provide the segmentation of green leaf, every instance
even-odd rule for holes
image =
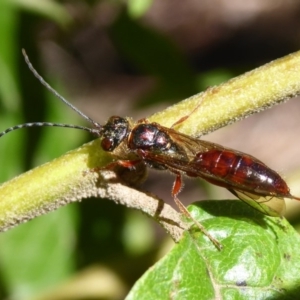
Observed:
[[[240,201],[225,201],[203,201],[190,207],[191,214],[208,229],[211,234],[221,242],[224,247],[222,251],[218,251],[206,236],[195,230],[186,233],[182,240],[160,261],[137,282],[126,299],[222,299],[296,299],[299,294],[300,276],[300,254],[298,250],[300,246],[300,237],[284,218],[267,217],[249,207]]]

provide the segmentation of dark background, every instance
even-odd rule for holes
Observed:
[[[300,48],[300,5],[298,1],[229,1],[166,0],[162,1],[95,1],[23,1],[21,5],[8,0],[0,2],[0,125],[2,129],[24,122],[47,121],[86,125],[84,121],[50,94],[30,73],[21,54],[21,48],[25,48],[35,68],[67,99],[96,121],[104,123],[110,115],[130,116],[136,119],[147,116],[196,93],[275,59],[296,51]],[[172,244],[161,229],[143,215],[102,199],[89,199],[77,204],[73,204],[0,235],[0,295],[21,299],[37,297],[41,299],[122,299],[133,284]],[[280,173],[289,182],[294,194],[300,196],[299,156],[300,104],[298,98],[210,134],[206,139],[252,154]],[[91,139],[86,133],[68,129],[37,128],[11,133],[0,140],[0,178],[3,182],[28,169],[57,157]],[[179,198],[186,204],[197,200],[234,198],[224,190],[204,183],[199,180],[186,180],[186,187]],[[155,193],[173,205],[170,193],[173,179],[171,174],[150,172],[149,178],[142,188]],[[297,210],[293,202],[288,204],[287,214],[297,227]]]

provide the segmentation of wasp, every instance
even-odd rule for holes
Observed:
[[[177,197],[183,186],[182,176],[199,177],[213,184],[226,188],[240,199],[266,215],[273,216],[281,216],[285,207],[284,197],[299,200],[300,198],[292,195],[287,184],[278,173],[253,156],[210,142],[188,136],[174,129],[174,125],[180,125],[188,116],[179,120],[170,128],[143,119],[135,123],[130,119],[117,116],[110,117],[106,124],[102,125],[87,116],[54,90],[38,73],[31,64],[27,55],[23,49],[23,54],[29,68],[42,84],[64,103],[93,125],[93,128],[68,124],[41,122],[27,123],[11,127],[0,133],[0,137],[12,131],[27,127],[40,126],[64,127],[85,130],[101,138],[100,147],[105,151],[111,153],[115,160],[109,167],[117,165],[130,169],[135,169],[138,164],[143,164],[151,168],[159,170],[167,170],[176,175],[172,190],[173,199],[182,213],[193,220],[200,229],[213,243],[219,249],[223,248],[220,243],[208,233],[204,226],[193,218]]]
[[[182,187],[182,175],[201,178],[215,185],[226,188],[237,197],[264,214],[270,216],[277,217],[283,215],[285,208],[284,198],[300,200],[300,198],[291,194],[288,185],[278,173],[256,158],[248,154],[225,147],[221,145],[191,137],[169,128],[164,127],[158,124],[153,123],[148,125],[154,130],[160,133],[164,132],[168,137],[167,144],[172,145],[170,149],[176,149],[176,151],[170,150],[164,151],[153,151],[153,148],[148,148],[140,144],[136,150],[139,155],[149,166],[153,165],[170,170],[176,177],[173,187],[172,193],[174,197],[179,193]],[[139,127],[146,126],[140,124],[137,128],[133,129],[133,135]]]

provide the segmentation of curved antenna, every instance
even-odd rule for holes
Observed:
[[[73,125],[69,124],[56,123],[44,122],[35,122],[31,123],[26,123],[13,126],[9,128],[8,128],[2,132],[0,132],[0,138],[10,132],[16,130],[23,128],[34,127],[42,127],[46,126],[53,127],[59,127],[76,129],[83,130],[87,131],[93,134],[95,134],[99,136],[101,135],[101,127],[100,129],[96,128],[90,128],[82,126]]]
[[[25,61],[31,71],[34,75],[40,82],[43,86],[44,86],[51,92],[60,100],[63,102],[78,114],[86,120],[94,125],[96,128],[100,129],[103,127],[97,122],[96,122],[86,115],[73,105],[69,102],[62,96],[44,80],[44,79],[37,71],[33,66],[28,57],[25,50],[23,49],[22,48],[22,53],[25,59]],[[80,126],[76,127],[71,127],[79,129]],[[49,125],[43,125],[46,126],[51,126]],[[24,126],[27,127],[31,127],[29,126]],[[64,127],[69,127],[67,126],[63,126]],[[61,126],[59,126],[59,127],[63,127]]]

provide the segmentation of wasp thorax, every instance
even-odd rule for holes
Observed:
[[[158,129],[155,125],[151,124],[142,124],[138,125],[132,130],[130,139],[129,146],[132,149],[140,149],[155,150],[153,149],[158,148],[161,150],[165,148],[169,143],[169,137],[163,132]]]
[[[113,117],[110,117],[107,123],[103,126],[102,131],[102,137],[101,146],[105,152],[106,151],[110,152],[112,151],[121,144],[124,139],[128,136],[129,130],[129,122],[124,118],[116,116],[111,116]]]
[[[129,149],[136,149],[153,150],[151,151],[159,150],[159,152],[168,151],[172,146],[172,141],[168,135],[157,127],[156,124],[139,124],[132,130],[129,143]]]

